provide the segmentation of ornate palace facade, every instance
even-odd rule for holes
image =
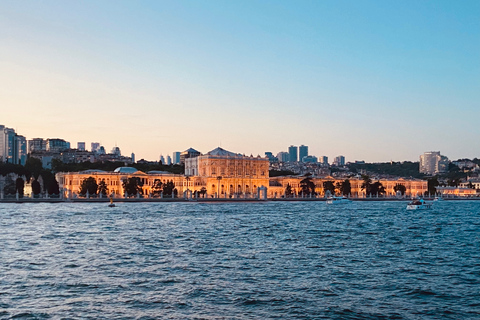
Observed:
[[[269,162],[267,158],[248,156],[232,153],[221,148],[217,148],[203,155],[185,160],[185,172],[187,176],[193,176],[202,178],[205,182],[205,186],[207,193],[216,197],[224,198],[243,197],[257,194],[258,188],[262,186],[267,188],[269,184]]]
[[[204,196],[211,198],[254,198],[258,196],[261,188],[268,198],[280,198],[284,196],[287,185],[289,184],[294,195],[301,196],[300,182],[306,177],[295,176],[269,177],[269,162],[267,158],[248,156],[232,153],[221,148],[217,148],[204,155],[189,158],[185,158],[185,175],[154,171],[145,173],[130,167],[117,168],[114,172],[107,172],[99,170],[90,170],[79,172],[57,173],[57,179],[63,197],[70,198],[78,196],[80,186],[83,180],[92,176],[98,183],[103,180],[108,188],[108,194],[114,197],[124,197],[125,192],[122,185],[127,178],[136,177],[140,180],[144,197],[152,197],[155,180],[159,180],[164,184],[173,181],[178,197],[191,197],[195,193],[200,193]],[[416,179],[386,179],[374,180],[381,182],[386,191],[386,196],[396,196],[394,188],[397,184],[405,185],[405,196],[412,196],[423,195],[427,190],[427,181]],[[315,185],[315,192],[322,197],[326,194],[322,186],[325,181],[332,181],[335,185],[346,180],[327,176],[329,177],[312,177],[312,181]],[[350,178],[351,191],[349,196],[356,197],[369,197],[362,188],[363,180],[359,178]]]

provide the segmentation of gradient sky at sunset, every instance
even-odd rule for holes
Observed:
[[[342,154],[347,161],[364,160],[369,162],[417,160],[424,151],[439,150],[451,159],[480,157],[480,1],[360,1],[212,1],[3,1],[0,5],[0,123],[13,128],[26,137],[63,138],[75,146],[77,141],[100,141],[109,151],[116,143],[127,156],[133,151],[138,159],[158,160],[160,154],[166,155],[192,147],[204,153],[219,145],[233,152],[263,155],[265,151],[286,151],[289,145],[307,144],[312,155],[333,157]]]

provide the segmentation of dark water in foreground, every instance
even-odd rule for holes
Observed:
[[[405,211],[406,203],[394,202],[353,203],[347,207],[329,206],[322,202],[201,204],[195,203],[119,203],[116,208],[108,208],[106,204],[0,204],[0,319],[323,319],[480,319],[480,202],[463,202],[445,201],[436,205],[432,211]]]

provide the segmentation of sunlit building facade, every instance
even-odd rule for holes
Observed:
[[[448,170],[449,161],[447,157],[441,155],[439,151],[432,151],[430,152],[426,152],[422,155],[420,157],[419,172],[424,173],[430,175],[447,172]]]
[[[428,189],[427,181],[418,179],[409,179],[400,178],[396,179],[382,179],[371,181],[375,182],[379,181],[385,189],[385,197],[394,197],[398,195],[394,188],[397,185],[401,185],[405,186],[405,192],[403,196],[407,197],[418,196],[423,196]],[[306,177],[292,176],[283,176],[279,177],[273,177],[269,179],[268,198],[277,198],[285,196],[287,185],[289,185],[294,195],[301,196],[301,181]],[[312,181],[315,185],[315,192],[320,196],[325,196],[324,182],[331,181],[336,187],[336,194],[340,196],[340,191],[338,187],[346,179],[340,179],[329,176],[328,177],[318,178],[312,178]],[[347,180],[349,180],[351,188],[349,196],[356,198],[364,198],[378,195],[368,195],[362,187],[364,180],[359,178],[352,178]]]
[[[268,187],[269,181],[269,162],[268,158],[257,156],[247,156],[230,152],[221,148],[217,148],[203,155],[185,160],[185,172],[201,178],[205,180],[207,193],[214,196],[227,198],[251,196],[257,194],[259,186]]]

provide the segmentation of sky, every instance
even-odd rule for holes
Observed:
[[[158,160],[161,154],[165,156],[191,147],[205,153],[219,146],[232,152],[257,155],[287,151],[289,145],[307,145],[311,155],[333,157],[344,154],[346,161],[363,160],[369,162],[416,161],[424,151],[438,151],[452,159],[480,157],[480,0],[450,1],[392,1],[345,0],[297,1],[234,1],[81,1],[59,0],[55,1],[3,0],[0,4],[0,122],[28,138],[63,138],[75,146],[78,141],[100,142],[109,152],[116,144],[126,156],[134,151],[137,159]]]

